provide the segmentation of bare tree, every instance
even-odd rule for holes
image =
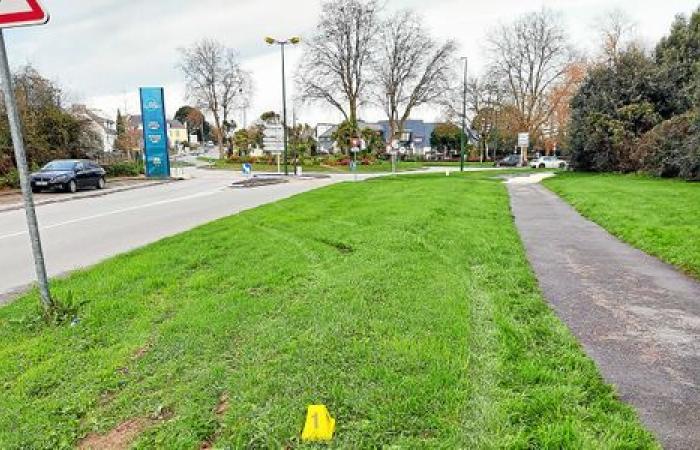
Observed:
[[[505,84],[510,103],[514,106],[519,115],[518,121],[522,131],[527,131],[534,135],[551,117],[554,107],[549,101],[549,92],[564,75],[571,62],[575,60],[575,53],[570,46],[559,16],[548,10],[544,9],[538,12],[526,14],[510,24],[502,26],[492,34],[488,42],[493,74]]]
[[[636,24],[627,13],[619,9],[615,9],[598,18],[597,23],[597,27],[601,40],[601,50],[606,63],[611,64],[617,61],[619,55],[629,45],[634,44],[636,31]]]
[[[374,80],[376,84],[375,101],[382,106],[389,120],[390,135],[389,140],[393,139],[396,132],[402,132],[406,121],[414,109],[424,105],[436,103],[444,96],[445,91],[449,90],[455,64],[454,55],[456,48],[455,42],[450,40],[441,44],[432,39],[421,23],[421,18],[411,11],[406,10],[398,12],[383,23],[378,44],[378,55],[374,63]]]
[[[308,39],[297,74],[297,81],[301,100],[326,103],[340,111],[346,120],[354,124],[357,122],[358,109],[365,101],[369,83],[369,76],[378,29],[378,5],[376,0],[329,0],[322,3],[322,11],[315,35]]]
[[[224,156],[223,140],[224,136],[223,123],[227,121],[228,115],[232,108],[243,82],[244,74],[237,59],[235,51],[214,40],[204,39],[187,48],[180,49],[181,59],[179,66],[185,77],[188,95],[196,104],[201,105],[212,113],[217,131],[216,135],[220,156]]]

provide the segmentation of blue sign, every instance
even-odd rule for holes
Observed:
[[[242,169],[243,175],[251,175],[252,171],[252,165],[248,163],[246,163],[242,165]]]
[[[170,176],[170,165],[168,148],[169,146],[168,141],[163,88],[140,88],[140,94],[142,118],[143,122],[144,156],[147,177],[153,177],[166,178]]]

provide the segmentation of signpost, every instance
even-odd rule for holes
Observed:
[[[263,149],[273,154],[278,154],[284,152],[284,130],[282,125],[272,125],[266,127],[264,131],[263,142]]]
[[[529,133],[523,132],[518,134],[518,145],[521,150],[521,165],[525,165],[527,161],[527,153],[529,146]]]
[[[146,172],[146,177],[166,178],[170,176],[170,163],[169,158],[167,129],[164,100],[164,92],[163,88],[141,88],[140,92],[143,127],[144,151],[144,156]]]
[[[35,268],[43,310],[49,314],[54,305],[51,297],[38,224],[29,176],[28,166],[24,147],[23,134],[6,49],[3,28],[32,25],[39,25],[47,23],[49,19],[49,15],[41,6],[37,0],[14,0],[10,1],[0,1],[0,79],[4,96],[17,166],[24,203],[29,234],[35,263]]]

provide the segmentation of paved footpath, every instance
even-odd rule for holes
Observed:
[[[667,449],[700,449],[700,284],[660,261],[620,241],[595,224],[584,218],[557,196],[539,184],[508,183],[515,220],[544,294],[558,315],[578,338],[588,355],[594,359],[605,379],[616,387],[622,400],[636,407],[642,420]]]

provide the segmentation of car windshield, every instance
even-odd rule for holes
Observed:
[[[68,171],[73,170],[76,164],[74,161],[54,161],[47,164],[42,170],[47,171]]]

